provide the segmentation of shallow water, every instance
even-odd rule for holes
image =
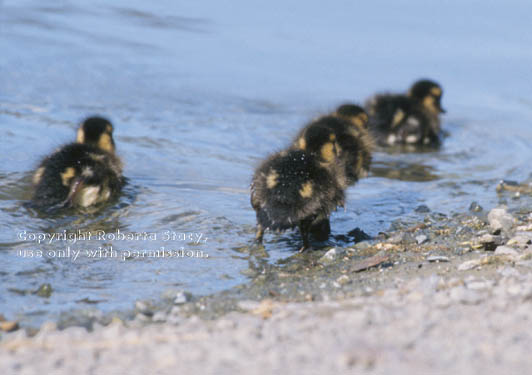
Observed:
[[[428,5],[421,1],[377,1],[361,5],[345,1],[301,3],[281,1],[259,5],[237,0],[229,7],[217,2],[181,4],[163,0],[154,4],[136,1],[93,2],[0,0],[0,116],[2,161],[0,171],[0,313],[33,326],[73,309],[125,310],[133,306],[136,299],[159,298],[165,291],[182,289],[197,295],[212,293],[245,282],[257,257],[272,263],[290,256],[299,246],[298,234],[266,235],[266,251],[250,254],[247,248],[253,239],[254,213],[249,204],[249,182],[255,166],[264,156],[287,145],[303,123],[345,101],[361,101],[378,90],[404,90],[415,79],[426,76],[439,80],[444,88],[443,104],[448,111],[442,126],[448,134],[441,149],[421,152],[377,151],[371,176],[348,191],[348,206],[332,216],[333,233],[342,236],[357,226],[373,236],[399,218],[424,217],[414,210],[421,205],[448,214],[467,210],[473,200],[488,209],[500,203],[494,189],[499,179],[522,180],[530,176],[532,99],[531,6],[525,1],[494,2],[456,1]],[[121,199],[97,212],[44,218],[22,206],[30,196],[30,175],[42,156],[74,138],[77,124],[84,116],[97,113],[108,116],[116,126],[115,139],[129,182]],[[157,250],[161,247],[203,251],[209,258],[124,258],[128,251]],[[91,232],[97,238],[71,243],[61,240],[40,244],[30,240],[30,233],[63,233]],[[152,239],[112,239],[119,229],[122,234],[147,232]],[[83,251],[74,261],[49,252],[68,249]],[[34,291],[47,282],[54,289],[49,297],[38,296]],[[84,253],[112,246],[116,252],[87,257]],[[196,244],[179,236],[193,233],[203,236]],[[29,256],[31,251],[42,250],[43,257],[21,258],[20,251]],[[177,237],[165,241],[166,230]],[[103,241],[96,236],[103,231],[108,235]]]

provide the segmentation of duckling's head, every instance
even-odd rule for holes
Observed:
[[[447,112],[441,107],[441,98],[443,93],[441,86],[437,83],[433,81],[425,79],[421,79],[414,83],[409,91],[409,96],[416,99],[420,101],[425,108],[432,113],[436,115]]]
[[[350,122],[350,123],[358,128],[366,129],[368,124],[368,116],[363,108],[357,105],[353,104],[344,104],[337,108],[336,112],[335,112],[337,116],[346,120]]]
[[[114,129],[110,121],[102,117],[89,117],[82,123],[77,132],[76,142],[95,146],[101,149],[108,152],[114,153],[115,149],[115,144],[112,135]]]
[[[306,151],[316,156],[321,162],[327,163],[331,163],[335,161],[339,155],[340,150],[336,138],[334,131],[324,126],[310,126],[300,138],[296,142],[295,148]]]

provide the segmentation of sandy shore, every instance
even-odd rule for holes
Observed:
[[[91,333],[80,327],[57,330],[54,324],[45,325],[37,335],[29,338],[23,330],[4,335],[0,343],[0,374],[161,374],[192,373],[215,374],[265,374],[274,373],[297,374],[361,373],[384,374],[527,374],[532,367],[532,226],[532,216],[525,220],[511,220],[501,229],[507,233],[493,251],[477,250],[464,255],[434,258],[423,263],[418,272],[402,272],[401,267],[411,267],[412,262],[383,269],[370,269],[357,275],[375,279],[388,272],[385,283],[357,289],[358,293],[342,295],[322,294],[319,301],[299,302],[283,302],[281,298],[239,301],[236,310],[205,321],[194,314],[183,315],[174,308],[145,323],[116,321],[107,326],[96,325]],[[364,283],[364,279],[356,279],[350,272],[332,280],[337,292]],[[473,246],[486,246],[495,238],[481,230],[475,234],[477,241]],[[492,216],[489,223],[492,232],[497,224]],[[496,218],[510,218],[504,211]],[[339,260],[343,265],[350,261],[347,257]],[[379,248],[387,246],[378,243],[371,246]]]

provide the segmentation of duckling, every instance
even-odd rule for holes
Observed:
[[[369,127],[371,131],[377,138],[379,145],[386,146],[397,144],[424,145],[431,144],[435,145],[439,144],[440,126],[439,114],[447,112],[441,107],[442,88],[438,83],[423,78],[413,84],[407,94],[379,94],[368,100],[365,106],[369,116]]]
[[[373,140],[367,129],[368,116],[361,107],[353,104],[344,104],[337,108],[337,110],[330,115],[321,117],[307,125],[297,136],[293,147],[296,149],[306,149],[309,142],[309,136],[315,136],[316,130],[312,131],[314,129],[325,128],[328,132],[323,136],[329,136],[333,135],[338,152],[337,159],[341,164],[336,163],[337,168],[340,165],[345,168],[342,174],[334,173],[338,176],[345,176],[347,185],[353,185],[361,178],[367,176],[370,166],[372,158],[371,154],[373,149]]]
[[[371,154],[373,147],[373,141],[366,128],[368,117],[362,108],[353,104],[346,104],[339,107],[333,114],[316,119],[302,129],[296,137],[292,149],[306,150],[314,154],[319,150],[320,142],[328,138],[334,146],[334,159],[321,156],[321,161],[328,169],[342,189],[357,182],[359,178],[365,177],[368,173],[371,161]],[[323,241],[327,240],[331,232],[329,218],[327,217],[312,224],[310,230],[314,238]]]
[[[31,205],[39,209],[55,209],[65,207],[86,207],[106,201],[120,192],[125,180],[122,174],[122,164],[120,160],[115,154],[115,144],[112,136],[113,126],[107,119],[100,117],[89,117],[78,128],[76,142],[64,146],[52,154],[43,159],[33,176],[34,192]]]
[[[324,129],[319,129],[315,136],[309,137],[312,147],[315,151],[289,149],[272,155],[265,160],[256,170],[251,185],[251,204],[256,212],[257,223],[256,240],[261,243],[266,229],[282,231],[298,227],[302,236],[303,244],[300,253],[310,248],[309,233],[321,241],[327,238],[330,232],[329,215],[336,207],[344,205],[345,199],[344,188],[345,178],[333,175],[331,171],[336,169],[331,167],[336,161],[336,150],[334,142],[329,137],[319,138],[317,134],[322,133]]]

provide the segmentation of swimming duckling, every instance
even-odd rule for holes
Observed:
[[[379,94],[368,100],[365,105],[369,116],[369,129],[376,137],[380,146],[385,146],[397,144],[439,144],[440,124],[439,114],[446,112],[441,106],[442,89],[439,84],[431,80],[423,79],[414,83],[407,94]]]
[[[335,157],[336,151],[329,140],[325,139],[322,143],[322,150],[319,155],[302,150],[292,150],[284,151],[271,155],[258,167],[254,175],[251,186],[251,204],[256,212],[257,222],[256,240],[261,243],[266,229],[282,231],[298,227],[303,240],[303,245],[300,252],[310,249],[309,234],[316,235],[311,229],[313,226],[320,228],[329,223],[328,219],[331,212],[338,206],[343,206],[345,198],[343,188],[327,167],[329,163],[322,160]]]
[[[99,117],[90,117],[83,122],[77,132],[76,142],[64,146],[43,160],[33,176],[33,181],[35,189],[32,201],[34,207],[52,209],[66,207],[86,207],[106,201],[120,191],[124,183],[124,179],[122,175],[122,164],[120,160],[115,154],[115,144],[112,136],[113,126],[107,119]]]

